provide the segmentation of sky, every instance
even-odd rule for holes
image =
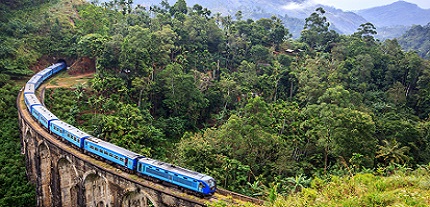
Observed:
[[[370,8],[373,7],[387,5],[397,1],[399,0],[309,0],[304,4],[308,5],[317,4],[321,4],[335,7],[336,8],[341,9],[345,11],[351,11]],[[430,9],[430,0],[404,0],[404,1],[416,4],[420,7],[426,9]],[[287,7],[293,8],[296,7],[300,7],[304,5],[296,5],[290,4],[292,5],[287,5]]]

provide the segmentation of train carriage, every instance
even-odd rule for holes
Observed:
[[[47,67],[49,68],[46,68],[43,70],[37,73],[37,74],[41,76],[42,82],[49,78],[53,75],[53,71],[51,67]]]
[[[36,91],[35,84],[31,83],[27,83],[25,86],[24,90],[24,94],[35,94],[35,89]]]
[[[135,170],[137,163],[138,158],[143,157],[142,155],[136,153],[115,145],[105,141],[99,139],[94,137],[91,137],[84,140],[84,150],[92,153],[103,158],[112,162],[118,164],[131,170]]]
[[[24,94],[24,100],[27,107],[30,113],[32,113],[33,107],[36,106],[41,106],[41,103],[36,96],[37,95],[31,94]]]
[[[216,187],[215,181],[212,177],[193,171],[186,169],[167,163],[162,162],[148,158],[140,158],[137,164],[137,172],[148,176],[156,178],[160,180],[165,181],[202,194],[206,195],[210,195],[214,193]]]
[[[58,135],[73,144],[80,148],[83,148],[84,142],[85,139],[90,137],[90,135],[86,133],[67,123],[60,120],[56,120],[51,122],[50,127],[50,131]]]
[[[39,75],[37,74],[33,76],[27,83],[27,85],[30,84],[34,84],[34,90],[36,90],[40,85],[43,81],[42,82],[42,77]]]
[[[57,63],[52,66],[51,65],[52,70],[52,74],[55,74],[62,70],[66,68],[66,66],[65,62],[60,62],[58,63]]]
[[[31,113],[33,117],[35,117],[38,122],[48,129],[51,122],[55,120],[58,120],[58,118],[43,106],[34,106],[33,108],[32,106],[32,111]]]

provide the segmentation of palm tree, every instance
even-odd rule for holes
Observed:
[[[390,163],[392,164],[396,163],[397,164],[403,164],[411,159],[405,154],[409,151],[410,148],[406,146],[401,147],[401,144],[397,142],[398,141],[394,139],[390,141],[387,140],[383,140],[384,145],[383,146],[379,145],[376,158],[382,158],[384,161],[386,165]]]
[[[291,193],[296,193],[301,191],[301,190],[309,185],[311,181],[311,179],[307,179],[305,175],[301,174],[299,174],[294,177],[290,177],[286,178],[286,180],[291,186]]]

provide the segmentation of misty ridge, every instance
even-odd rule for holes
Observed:
[[[430,9],[425,9],[421,8],[415,4],[403,1],[398,1],[391,4],[362,10],[352,11],[346,11],[330,6],[323,5],[314,0],[286,0],[282,1],[272,0],[229,0],[223,1],[209,0],[205,1],[191,0],[186,1],[188,7],[198,4],[211,10],[213,15],[219,13],[223,16],[231,15],[235,19],[235,15],[238,11],[242,11],[242,19],[252,19],[269,18],[274,15],[281,19],[284,24],[292,34],[293,38],[298,38],[305,22],[305,18],[309,17],[318,7],[322,7],[326,11],[325,15],[330,23],[330,28],[341,34],[351,34],[357,31],[360,25],[364,23],[371,22],[377,29],[378,33],[375,37],[381,40],[390,39],[399,37],[414,25],[425,25],[430,22]],[[163,0],[135,0],[133,5],[140,5],[148,9],[153,5],[159,5]],[[168,2],[171,6],[177,1],[169,0]]]

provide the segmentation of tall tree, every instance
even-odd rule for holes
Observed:
[[[329,30],[330,23],[329,23],[324,15],[325,11],[321,6],[307,18],[305,20],[304,30],[302,31],[300,41],[301,41],[309,45],[309,47],[318,51],[322,51],[329,52],[332,46],[331,44],[338,41],[339,35],[333,30]]]

